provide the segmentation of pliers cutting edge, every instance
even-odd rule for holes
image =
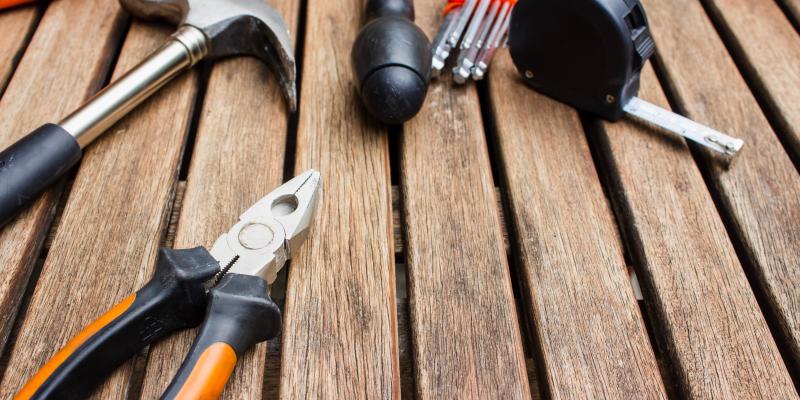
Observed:
[[[238,360],[254,344],[271,339],[279,333],[281,326],[281,312],[269,295],[269,285],[273,283],[281,269],[306,239],[320,192],[320,174],[312,170],[299,175],[265,196],[240,216],[239,221],[217,239],[210,251],[202,247],[178,250],[160,249],[155,274],[144,287],[115,306],[77,335],[39,370],[14,398],[21,399],[69,399],[85,397],[117,367],[144,347],[174,331],[193,327],[203,323],[186,358],[162,397],[166,399],[202,399],[219,397]]]

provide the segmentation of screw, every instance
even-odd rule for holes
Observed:
[[[616,100],[616,99],[613,95],[609,94],[606,97],[606,102],[610,104],[615,102]]]
[[[534,73],[530,70],[526,70],[524,74],[527,79],[532,79],[534,77]]]

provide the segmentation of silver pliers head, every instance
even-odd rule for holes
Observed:
[[[217,239],[209,252],[220,264],[223,273],[233,273],[259,276],[271,285],[287,261],[295,254],[307,237],[320,194],[321,188],[320,174],[316,171],[310,170],[297,176],[271,192],[252,206],[239,217],[239,221]]]

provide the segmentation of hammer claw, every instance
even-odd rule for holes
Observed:
[[[276,76],[291,111],[295,111],[297,106],[296,79],[295,64],[291,41],[286,25],[280,14],[263,0],[119,0],[125,10],[135,16],[146,19],[162,19],[177,25],[191,26],[201,30],[207,39],[205,56],[209,58],[218,58],[247,55],[256,57],[266,63]]]

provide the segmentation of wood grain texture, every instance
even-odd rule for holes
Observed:
[[[543,361],[544,385],[552,398],[634,398],[665,399],[666,395],[650,343],[627,273],[620,241],[609,206],[604,195],[578,114],[574,110],[530,90],[521,82],[506,50],[495,57],[489,79],[489,89],[498,145],[510,206],[510,219],[518,235],[514,239],[519,252],[532,328]]]
[[[23,6],[0,12],[0,96],[1,96],[13,72],[27,45],[27,37],[32,34],[39,11],[35,6]]]
[[[192,73],[177,78],[85,150],[85,154],[71,191],[57,232],[28,307],[4,376],[0,397],[8,398],[48,359],[73,336],[109,308],[139,288],[150,279],[154,268],[157,248],[166,227],[179,164],[196,92],[196,76]],[[165,41],[172,30],[134,23],[125,42],[114,76],[119,77]],[[94,395],[100,399],[125,399],[133,364],[129,362],[116,371]]]
[[[51,5],[43,17],[0,102],[0,148],[4,148],[46,122],[56,122],[97,90],[106,74],[119,39],[122,15],[117,3],[103,0],[84,1],[76,0],[61,0]],[[44,239],[60,189],[55,188],[44,195],[11,223],[0,230],[0,263],[5,270],[0,279],[0,349],[5,348],[5,343],[34,263]]]
[[[341,399],[378,398],[399,398],[400,390],[395,292],[387,129],[369,120],[359,100],[350,66],[350,50],[360,25],[360,15],[365,3],[359,0],[333,2],[326,0],[310,0],[307,4],[303,81],[297,141],[295,173],[314,167],[321,172],[323,191],[309,238],[290,268],[287,282],[280,395],[284,398],[332,398]]]
[[[671,368],[686,398],[795,398],[795,394],[786,370],[715,206],[701,175],[684,141],[661,130],[632,121],[603,123],[602,152],[610,162],[608,168],[615,184],[612,192],[619,196],[620,212],[625,220],[625,231],[639,271],[638,276],[644,287],[649,308],[655,313],[659,328],[674,368]],[[641,97],[663,107],[670,107],[649,64],[643,73]]]
[[[276,80],[263,62],[250,58],[241,58],[219,61],[213,65],[200,118],[175,240],[173,248],[188,248],[202,245],[209,248],[219,236],[237,222],[240,214],[282,183],[287,134],[288,116],[285,103]],[[142,399],[157,398],[162,394],[179,368],[195,337],[196,329],[191,329],[177,334],[151,347],[142,393]],[[267,357],[268,343],[261,343],[239,360],[236,368],[222,395],[222,399],[254,399],[262,396]],[[290,32],[296,32],[300,1],[274,3],[289,25]]]
[[[778,128],[785,137],[793,153],[800,156],[800,93],[797,89],[800,85],[800,36],[775,1],[729,0],[707,0],[708,8],[720,25],[739,62],[753,83],[755,89],[766,102],[771,114],[775,116]]]
[[[401,170],[406,246],[405,253],[408,266],[410,311],[413,338],[417,399],[458,398],[530,399],[521,334],[512,290],[510,273],[497,210],[497,202],[477,91],[474,84],[465,87],[454,84],[447,74],[430,85],[426,105],[418,115],[404,126],[401,142]],[[439,0],[416,1],[417,22],[431,38],[435,34],[441,18]]]
[[[800,296],[796,293],[800,283],[800,222],[800,176],[770,126],[697,0],[652,1],[645,0],[666,78],[672,86],[678,106],[692,118],[745,140],[745,146],[730,166],[711,161],[710,173],[723,210],[744,247],[744,252],[753,268],[750,273],[754,282],[766,295],[766,302],[776,313],[782,336],[787,337],[794,364],[800,368]]]

